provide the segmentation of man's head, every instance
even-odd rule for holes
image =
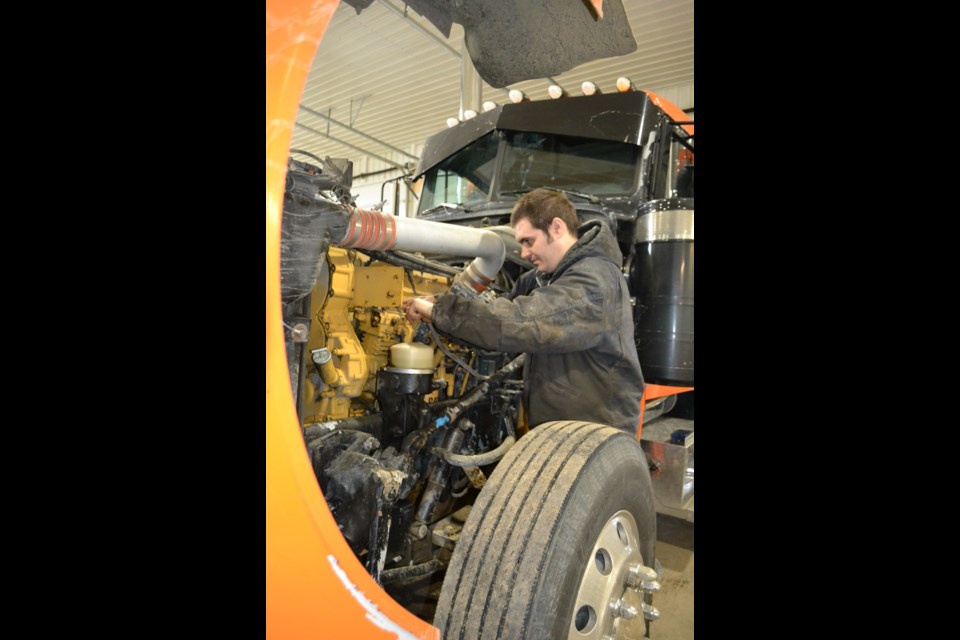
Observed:
[[[541,188],[527,193],[520,198],[512,211],[510,223],[515,231],[515,238],[521,246],[521,257],[532,262],[538,271],[545,273],[553,273],[566,253],[577,241],[577,216],[574,207],[563,193]]]

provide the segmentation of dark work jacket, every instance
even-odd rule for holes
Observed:
[[[531,270],[520,277],[511,293],[488,302],[447,294],[438,297],[432,312],[433,323],[443,332],[487,350],[527,354],[524,366],[524,399],[530,426],[557,420],[581,420],[611,425],[635,434],[638,428],[644,383],[635,346],[633,317],[628,288],[621,271],[622,255],[613,235],[604,222],[591,221],[578,228],[578,240],[563,257],[552,275]]]

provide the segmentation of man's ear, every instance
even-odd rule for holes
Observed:
[[[552,237],[558,238],[563,235],[563,232],[565,228],[565,225],[562,220],[558,217],[554,217],[551,222],[550,228]]]

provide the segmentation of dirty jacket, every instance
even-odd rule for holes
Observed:
[[[432,312],[433,324],[443,332],[487,350],[527,354],[524,366],[524,401],[530,426],[556,420],[581,420],[611,425],[635,434],[638,428],[644,383],[635,346],[633,317],[628,288],[621,271],[622,255],[612,233],[603,221],[591,221],[579,227],[577,243],[569,249],[552,275],[531,270],[520,277],[511,293],[488,302],[447,294],[438,297]]]

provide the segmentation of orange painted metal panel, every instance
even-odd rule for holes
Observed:
[[[658,398],[677,394],[694,390],[694,387],[686,387],[672,386],[653,384],[646,384],[644,397],[645,401],[653,400]]]
[[[637,434],[638,441],[641,440],[645,409],[645,404],[649,401],[659,398],[694,390],[694,387],[679,387],[646,383],[644,389],[644,393],[641,402],[641,410],[640,423]]]
[[[322,35],[337,5],[337,0],[266,0],[266,423],[266,638],[280,640],[305,638],[398,639],[440,640],[439,630],[409,613],[389,597],[366,572],[345,542],[322,496],[307,455],[296,416],[284,350],[280,290],[280,226],[288,150],[301,93]]]
[[[681,122],[689,122],[691,117],[678,107],[668,100],[648,90],[643,90],[652,101],[672,118],[676,121]],[[681,126],[689,135],[694,135],[694,124]]]

